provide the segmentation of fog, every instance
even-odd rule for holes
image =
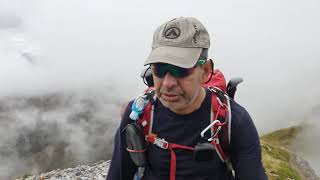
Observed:
[[[300,138],[299,150],[320,173],[320,158],[316,152],[320,151],[320,146],[312,141],[320,137],[319,113],[310,113],[319,110],[320,90],[319,80],[320,56],[320,27],[318,22],[320,17],[319,2],[315,0],[300,1],[296,0],[271,0],[255,1],[251,0],[235,1],[212,1],[207,0],[199,1],[141,1],[133,2],[120,0],[114,1],[99,1],[71,0],[67,1],[31,0],[27,1],[11,0],[0,0],[0,99],[16,97],[32,98],[58,93],[60,98],[64,92],[73,97],[67,109],[73,112],[78,110],[74,104],[79,104],[81,111],[85,111],[81,98],[93,100],[98,108],[96,120],[106,126],[112,126],[105,135],[107,140],[101,144],[111,140],[120,117],[115,109],[120,103],[133,98],[143,90],[144,86],[139,76],[144,61],[150,52],[153,32],[162,23],[175,17],[186,16],[197,17],[207,28],[211,37],[210,57],[214,59],[215,66],[223,71],[227,78],[241,77],[245,80],[239,87],[236,97],[237,101],[249,111],[261,135],[276,129],[304,123],[310,124],[313,130],[306,129]],[[35,127],[37,115],[31,114],[39,111],[25,109],[16,113],[10,124],[11,129],[1,124],[0,146],[9,140],[18,137],[20,127],[28,128]],[[63,112],[59,110],[46,111],[41,119],[45,119],[50,114],[64,114],[50,119],[60,119],[58,124],[67,123],[68,112]],[[1,158],[0,173],[4,171],[5,161]],[[103,97],[99,101],[91,96]],[[14,114],[17,108],[7,111]],[[101,138],[97,138],[89,142],[97,142]],[[71,138],[78,136],[70,136],[70,142],[76,141]]]

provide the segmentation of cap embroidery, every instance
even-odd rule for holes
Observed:
[[[198,27],[195,25],[193,25],[194,29],[195,29],[195,33],[193,37],[193,40],[195,44],[197,44],[197,40],[196,37],[195,37],[198,31]]]
[[[180,29],[176,27],[170,27],[172,28],[168,28],[165,32],[165,37],[169,39],[175,39],[179,37],[180,35]]]

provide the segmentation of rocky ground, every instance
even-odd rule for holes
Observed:
[[[295,168],[304,179],[309,180],[320,180],[320,177],[317,176],[315,172],[311,167],[308,162],[301,157],[297,155],[294,155],[294,156],[291,161],[291,162]]]
[[[39,175],[29,175],[31,176],[26,175],[23,177],[16,179],[19,180],[105,180],[107,174],[110,161],[101,161],[91,165],[80,165],[74,168],[60,169],[54,170],[46,173],[42,173]]]
[[[38,175],[26,175],[16,180],[105,180],[109,167],[110,161],[101,161],[91,165],[80,165],[74,168],[60,169],[54,170],[46,173],[42,173]],[[320,180],[320,178],[315,174],[314,170],[310,167],[309,163],[296,154],[291,163],[294,163],[295,168],[299,173],[303,179],[308,180]],[[268,175],[276,179],[281,179],[276,173],[272,173],[268,172]],[[289,179],[293,180],[296,178],[291,178]]]
[[[290,127],[292,128],[283,129],[270,133],[266,135],[261,138],[263,163],[266,170],[269,180],[320,180],[320,179],[312,168],[309,163],[296,153],[289,150],[289,145],[294,141],[295,137],[300,131],[300,127]],[[22,177],[18,178],[18,180],[76,180],[103,180],[106,178],[109,167],[110,161],[100,161],[91,165],[80,165],[74,168],[59,169],[51,171],[46,173],[42,173],[37,175],[25,175]]]

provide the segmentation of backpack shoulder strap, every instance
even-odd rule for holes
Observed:
[[[143,129],[144,136],[145,135],[150,134],[152,131],[153,117],[154,109],[154,105],[149,102],[145,108],[142,118],[140,118],[137,122],[137,123],[142,125]]]
[[[148,102],[143,112],[142,117],[138,119],[137,123],[142,125],[143,129],[144,136],[145,135],[152,133],[153,116],[154,112],[155,96],[155,90],[153,89],[148,89],[150,90],[145,93],[146,97],[147,95],[148,101]]]
[[[225,123],[226,125],[222,127],[225,133],[222,133],[226,136],[225,140],[227,140],[227,143],[230,144],[231,140],[231,114],[230,99],[227,94],[222,91],[218,88],[214,87],[210,87],[209,89],[212,93],[211,94],[211,113],[210,117],[211,123],[215,120],[219,120],[221,123]]]
[[[219,89],[213,87],[208,89],[212,92],[211,95],[211,108],[210,123],[218,122],[218,124],[214,125],[211,126],[211,134],[213,138],[217,138],[215,140],[219,140],[219,143],[221,147],[221,151],[219,155],[222,161],[226,161],[224,160],[229,156],[231,137],[231,115],[230,100],[228,96],[223,92]]]
[[[213,124],[211,127],[212,143],[214,146],[218,155],[222,161],[223,162],[225,162],[228,169],[231,173],[234,178],[235,176],[235,172],[233,168],[230,160],[231,142],[231,112],[230,99],[226,93],[217,88],[210,88],[208,89],[212,92],[211,95],[211,113],[210,118],[211,124],[209,125]],[[217,122],[216,124],[214,123]]]

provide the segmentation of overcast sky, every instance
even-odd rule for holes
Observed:
[[[319,23],[320,15],[318,0],[262,0],[258,1],[252,0],[233,1],[229,0],[174,1],[170,0],[154,1],[147,0],[135,1],[116,0],[112,1],[94,0],[27,0],[0,0],[0,95],[3,96],[14,93],[42,93],[69,88],[84,88],[111,85],[118,89],[119,93],[109,92],[130,99],[134,97],[144,88],[139,76],[144,61],[150,52],[153,32],[161,24],[175,17],[184,16],[192,16],[198,18],[207,28],[211,37],[210,57],[214,59],[216,67],[220,68],[225,74],[227,78],[241,76],[245,82],[239,86],[236,98],[240,104],[246,107],[253,118],[258,129],[261,134],[283,127],[294,125],[301,122],[310,109],[318,104],[320,97],[319,73],[320,65],[320,27]]]

